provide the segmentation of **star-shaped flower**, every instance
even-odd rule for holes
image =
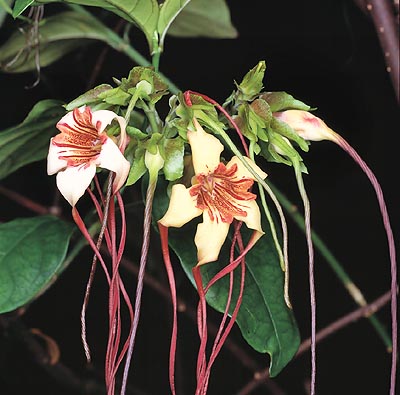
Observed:
[[[113,112],[108,110],[91,111],[90,107],[82,107],[69,112],[55,126],[62,132],[51,138],[47,160],[47,171],[49,175],[57,173],[56,182],[61,193],[70,204],[74,206],[90,184],[96,172],[96,168],[100,167],[115,172],[115,176],[113,184],[113,192],[118,191],[123,186],[129,173],[130,163],[126,160],[121,151],[125,148],[127,140],[125,128],[126,124],[125,120]],[[121,128],[119,148],[104,130],[115,118]]]
[[[196,119],[194,119],[195,131],[188,131],[187,135],[192,152],[192,158],[195,175],[192,179],[192,186],[188,189],[182,184],[175,184],[172,188],[169,207],[165,215],[159,221],[164,227],[180,227],[187,223],[194,218],[203,214],[203,222],[198,225],[195,238],[198,254],[198,265],[203,264],[217,260],[222,246],[227,236],[230,225],[234,219],[245,222],[248,227],[256,232],[255,241],[264,234],[261,225],[261,216],[259,208],[255,200],[257,196],[249,191],[254,181],[254,177],[238,157],[234,156],[226,165],[220,161],[220,155],[224,147],[217,138],[205,132]],[[268,176],[253,162],[246,157],[247,162],[262,179]]]

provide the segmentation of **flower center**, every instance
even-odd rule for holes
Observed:
[[[89,165],[92,161],[96,160],[101,151],[101,148],[107,137],[105,133],[100,134],[92,122],[92,114],[90,108],[86,107],[82,113],[79,109],[74,109],[73,114],[73,121],[71,124],[63,123],[59,123],[57,126],[61,133],[53,138],[53,143],[59,147],[65,148],[65,150],[59,150],[60,155],[59,158],[67,161],[67,166],[79,166],[85,164]]]
[[[231,223],[236,215],[243,217],[247,216],[246,210],[248,207],[242,202],[256,200],[256,195],[248,191],[253,184],[253,180],[245,177],[239,179],[236,174],[237,170],[237,165],[235,164],[228,168],[221,162],[212,173],[204,174],[203,173],[196,175],[196,179],[197,183],[190,188],[190,194],[197,197],[196,207],[202,210],[207,210],[211,220],[220,221],[227,223]]]

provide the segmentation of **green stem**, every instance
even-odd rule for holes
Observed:
[[[83,7],[79,5],[75,4],[69,4],[68,6],[72,9],[78,12],[89,16],[93,19],[93,23],[99,28],[100,28],[106,33],[104,41],[114,49],[118,51],[123,53],[136,63],[142,66],[150,66],[152,65],[147,59],[131,46],[121,37],[95,17]],[[174,83],[161,73],[158,74],[164,79],[165,83],[167,83],[169,91],[174,94],[177,94],[180,90]]]
[[[149,122],[152,133],[159,132],[162,126],[158,121],[159,117],[156,111],[154,104],[150,103],[149,102],[149,106],[144,104],[143,109],[146,115]]]
[[[363,307],[367,305],[367,303],[361,291],[354,283],[343,267],[316,233],[312,231],[312,239],[315,247],[325,259],[331,268],[347,290],[353,299],[358,305]],[[283,193],[279,191],[276,187],[271,185],[271,187],[279,200],[283,207],[302,231],[305,231],[304,220],[303,216],[298,211],[297,207],[285,197]],[[376,331],[383,341],[388,350],[393,346],[390,338],[385,328],[375,315],[366,316]]]
[[[129,123],[131,113],[135,106],[139,96],[138,90],[135,90],[134,94],[132,96],[127,108],[125,115],[125,120],[128,125]]]
[[[284,295],[285,301],[288,307],[291,307],[291,304],[289,296],[289,271],[287,255],[286,258],[282,252],[282,248],[279,242],[274,222],[267,204],[264,190],[261,185],[258,183],[259,194],[264,212],[268,220],[270,227],[271,233],[278,256],[279,257],[280,265],[285,274],[284,289]],[[255,163],[254,152],[254,142],[250,142],[249,153],[251,158]]]
[[[156,72],[160,71],[159,70],[159,66],[161,53],[162,52],[160,47],[159,44],[159,38],[158,34],[155,34],[153,38],[153,48],[155,48],[155,49],[152,54],[152,64]]]

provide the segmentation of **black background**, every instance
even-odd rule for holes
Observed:
[[[349,141],[376,174],[384,192],[396,241],[399,227],[398,175],[397,171],[399,120],[398,105],[372,22],[351,0],[274,1],[228,2],[239,38],[223,40],[167,38],[159,69],[183,90],[188,89],[201,92],[221,102],[232,92],[234,80],[238,81],[261,60],[266,60],[267,68],[264,84],[267,91],[285,91],[317,109],[315,113]],[[389,290],[390,276],[387,243],[374,191],[359,167],[339,148],[328,142],[313,143],[310,152],[302,155],[309,170],[305,181],[311,204],[313,228],[331,249],[369,301]],[[38,328],[56,340],[60,348],[62,362],[80,377],[101,380],[106,331],[106,299],[102,277],[98,276],[88,315],[90,343],[94,345],[95,370],[86,368],[81,344],[79,315],[90,262],[90,252],[71,265],[50,290],[32,304],[21,319],[26,326]],[[348,394],[388,394],[391,356],[367,320],[360,320],[319,344],[318,349],[317,393],[325,395]],[[36,79],[33,74],[14,75],[0,74],[2,128],[19,123],[37,100],[48,98],[60,99],[67,102],[86,90],[95,65],[104,45],[95,43],[82,51],[75,52],[42,71],[41,83],[33,89],[24,89]],[[168,394],[167,360],[170,329],[170,306],[149,288],[145,288],[142,315],[131,378],[134,394]],[[79,394],[62,385],[37,365],[18,337],[4,331],[0,353],[0,393],[6,395],[31,393],[40,394]],[[306,239],[292,221],[288,220],[290,236],[291,296],[302,339],[310,335]],[[316,253],[316,279],[319,329],[357,307],[322,257]],[[46,205],[52,202],[55,178],[45,177],[45,162],[27,166],[1,183]],[[217,361],[210,386],[210,395],[233,395],[252,378],[252,372],[243,367],[229,352],[223,351]],[[197,334],[193,322],[181,315],[181,346],[178,373],[186,395],[192,393]],[[274,381],[288,394],[306,394],[304,387],[311,370],[308,353],[292,361]],[[124,78],[132,66],[131,60],[110,49],[94,84],[112,83],[111,77]],[[291,168],[271,165],[267,170],[270,180],[284,192],[294,204],[302,206]],[[1,197],[0,217],[2,221],[34,214]],[[195,292],[178,272],[179,294],[194,306],[196,301]],[[231,336],[262,366],[267,366],[269,358],[251,351],[236,329]],[[146,43],[139,31],[131,32],[132,44],[146,55]],[[390,310],[386,306],[377,314],[390,331]],[[149,269],[164,282],[164,275],[154,266],[158,256],[155,250]],[[260,387],[252,394],[269,394],[267,389]],[[5,38],[12,21],[7,21],[1,40]],[[110,15],[106,20],[112,27],[118,21]]]

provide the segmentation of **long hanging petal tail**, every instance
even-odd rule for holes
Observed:
[[[175,395],[175,358],[176,354],[177,334],[178,329],[177,320],[177,304],[176,287],[173,269],[171,264],[168,243],[168,227],[163,226],[161,223],[158,223],[161,241],[161,248],[164,262],[168,278],[170,288],[172,305],[173,309],[173,325],[172,330],[170,347],[169,364],[169,373],[170,387],[172,395]]]
[[[397,364],[397,332],[398,328],[397,319],[397,274],[396,251],[393,234],[386,205],[381,187],[376,177],[372,171],[356,151],[343,137],[331,130],[331,137],[329,140],[340,146],[344,151],[350,155],[368,177],[375,191],[378,201],[388,242],[390,260],[391,264],[391,304],[392,326],[392,357],[391,378],[390,395],[395,395]]]

